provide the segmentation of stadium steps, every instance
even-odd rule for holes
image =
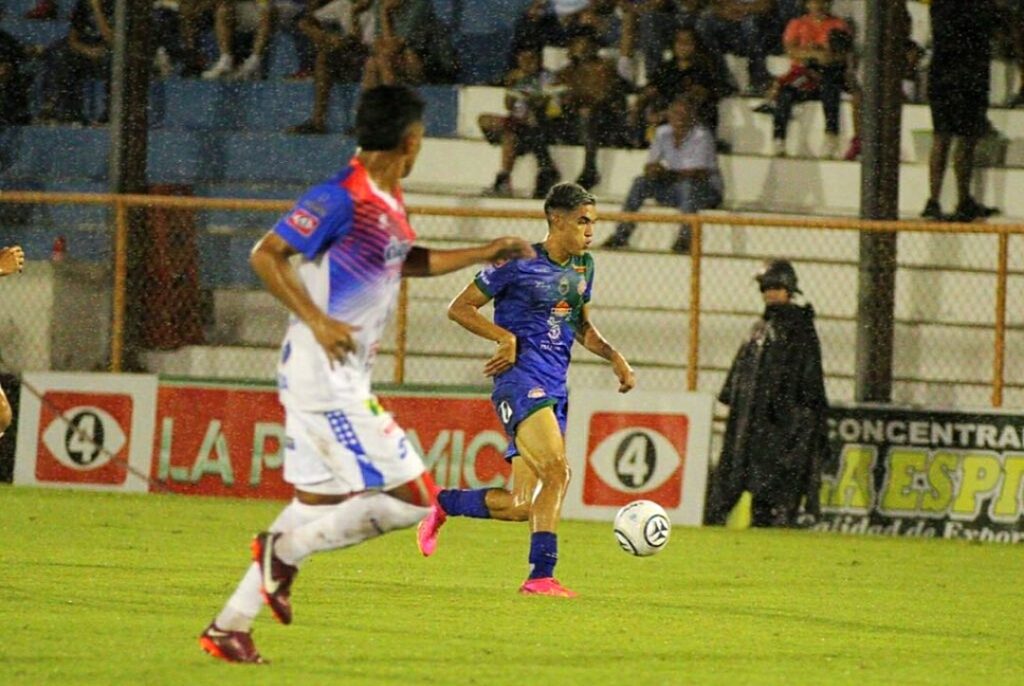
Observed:
[[[730,144],[734,154],[768,156],[772,154],[772,118],[755,112],[751,109],[764,101],[758,98],[730,97],[722,100],[719,109],[719,137]],[[460,139],[483,140],[478,123],[478,115],[486,113],[504,114],[504,89],[490,86],[464,86],[459,91],[457,134]],[[819,102],[810,102],[795,106],[787,137],[788,155],[800,158],[815,158],[820,156],[824,143],[824,116]],[[927,104],[908,104],[903,107],[901,125],[901,161],[913,163],[927,163],[928,149],[932,127],[931,115]],[[1024,110],[995,107],[989,110],[989,117],[997,131],[1009,138],[1005,160],[1005,166],[1024,167]],[[847,99],[841,106],[841,154],[845,150],[853,131],[851,106]]]

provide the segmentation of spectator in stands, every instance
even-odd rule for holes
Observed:
[[[658,128],[649,150],[643,175],[635,178],[622,208],[622,212],[637,212],[647,198],[653,198],[662,205],[678,208],[683,214],[694,214],[702,210],[719,207],[723,196],[723,182],[718,166],[714,137],[708,129],[697,122],[695,105],[685,98],[677,98],[669,107],[667,124]],[[635,228],[634,222],[623,222],[618,225],[614,233],[603,245],[611,249],[626,247]],[[690,225],[682,224],[672,250],[677,253],[688,253],[690,248]]]
[[[672,48],[676,35],[676,31],[681,28],[695,29],[705,0],[641,0],[635,4],[638,15],[638,41],[641,47],[646,73],[650,77],[664,60],[665,52]]]
[[[377,39],[365,66],[362,84],[365,91],[379,85],[405,84],[409,85],[451,83],[457,79],[458,66],[448,27],[437,18],[430,0],[379,0],[377,20]]]
[[[220,56],[216,63],[202,73],[202,78],[211,80],[229,77],[236,80],[263,79],[263,58],[272,36],[274,26],[277,21],[292,22],[301,13],[303,5],[292,0],[217,0],[214,13],[214,27]],[[253,36],[251,50],[243,62],[236,69],[236,33]]]
[[[718,399],[730,408],[719,462],[713,474],[704,523],[721,526],[745,490],[752,494],[752,525],[760,527],[797,525],[800,514],[819,515],[820,464],[828,453],[827,405],[820,343],[814,326],[814,311],[810,304],[798,306],[792,298],[801,293],[794,268],[787,260],[773,260],[756,277],[766,309],[736,354]]]
[[[487,194],[502,197],[512,196],[511,174],[517,157],[529,153],[536,155],[538,169],[533,198],[545,198],[549,189],[560,180],[560,174],[551,158],[548,146],[552,134],[549,113],[553,75],[541,67],[541,55],[538,48],[523,47],[517,57],[517,67],[506,75],[506,115],[482,114],[477,121],[488,142],[502,145],[501,168]]]
[[[1018,78],[1021,83],[1017,93],[1009,97],[1005,103],[1007,107],[1014,108],[1024,105],[1024,0],[997,0],[997,7],[1001,17],[999,34],[1009,56],[1016,60],[1018,65]]]
[[[667,122],[667,112],[669,104],[678,97],[685,96],[696,108],[697,121],[715,133],[718,125],[718,103],[729,91],[727,83],[718,72],[713,56],[707,51],[694,28],[676,28],[670,57],[659,64],[649,77],[647,85],[641,90],[630,112],[630,128],[636,144],[646,146],[652,141],[655,129]]]
[[[860,152],[859,125],[860,89],[856,79],[851,32],[846,21],[830,13],[831,0],[806,0],[807,13],[789,22],[783,37],[784,48],[791,59],[790,70],[774,82],[767,95],[767,101],[754,111],[773,114],[773,151],[776,156],[785,156],[787,131],[794,104],[820,98],[825,116],[825,143],[822,157],[835,159],[839,150],[840,109],[842,92],[846,91],[852,94],[854,136],[844,158],[855,159]]]
[[[510,71],[518,67],[518,55],[524,49],[541,49],[546,46],[565,46],[567,39],[565,29],[559,20],[549,0],[532,0],[524,12],[516,21],[513,27],[511,44],[508,56],[507,67]]]
[[[113,44],[113,20],[114,0],[77,0],[71,14],[68,36],[46,49],[43,82],[44,99],[40,111],[40,120],[46,122],[84,122],[85,115],[83,96],[84,87],[88,79],[103,80],[109,88],[110,50]],[[99,120],[107,119],[104,113]]]
[[[374,41],[376,18],[372,8],[372,0],[334,0],[326,5],[300,20],[300,27],[312,41],[316,49],[314,68],[314,101],[312,114],[309,120],[288,129],[288,133],[305,134],[321,134],[327,132],[326,120],[331,90],[334,82],[357,83],[362,79],[363,68]]]
[[[969,193],[974,164],[974,154],[977,143],[990,129],[987,117],[991,52],[991,37],[997,22],[997,14],[992,0],[933,0],[930,9],[933,49],[928,78],[928,91],[934,131],[929,161],[930,195],[921,217],[937,220],[945,218],[940,207],[940,196],[951,144],[955,138],[957,143],[954,161],[958,201],[952,220],[966,222],[990,216],[998,211],[976,201]]]
[[[25,124],[30,121],[29,100],[31,85],[31,79],[25,68],[35,51],[23,44],[10,34],[0,28],[0,126]],[[0,22],[3,18],[4,6],[0,1]]]
[[[762,95],[772,82],[766,63],[767,47],[767,33],[774,7],[773,0],[712,0],[711,5],[698,22],[698,29],[705,44],[716,54],[734,53],[748,57],[749,93]]]
[[[589,190],[601,182],[596,162],[598,149],[602,146],[623,146],[628,144],[628,136],[625,130],[627,86],[619,75],[616,64],[611,60],[599,56],[595,35],[589,27],[576,27],[572,33],[568,44],[569,64],[556,74],[556,83],[566,87],[562,93],[560,105],[562,110],[559,138],[568,144],[583,145],[585,149],[584,168],[575,182]]]
[[[34,20],[55,20],[58,16],[58,6],[55,0],[38,0],[35,6],[23,15],[25,19]]]

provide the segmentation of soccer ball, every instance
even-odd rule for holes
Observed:
[[[648,556],[653,555],[663,549],[669,540],[671,525],[665,510],[655,502],[648,500],[637,500],[626,505],[617,512],[614,521],[614,534],[621,548],[631,554],[638,556]]]

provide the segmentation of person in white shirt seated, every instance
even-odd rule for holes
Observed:
[[[668,123],[657,128],[642,175],[635,178],[622,208],[622,212],[637,212],[647,198],[654,198],[659,204],[678,208],[683,214],[695,214],[702,210],[719,207],[723,197],[723,182],[718,166],[714,136],[708,128],[696,122],[694,104],[685,98],[677,98],[668,109]],[[634,222],[622,222],[602,246],[611,249],[626,247],[636,226]],[[684,222],[671,249],[678,253],[688,253],[690,248],[690,226]]]

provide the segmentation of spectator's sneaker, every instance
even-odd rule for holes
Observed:
[[[839,152],[839,140],[837,135],[833,134],[826,134],[823,144],[821,158],[824,159],[837,159]]]
[[[942,212],[941,206],[937,200],[929,199],[920,215],[923,218],[938,221],[942,221],[946,219],[945,215]]]
[[[999,209],[982,205],[972,198],[968,196],[964,201],[960,202],[950,219],[955,222],[972,222],[978,219],[984,219],[999,213]]]
[[[437,545],[437,541],[440,529],[447,519],[447,515],[438,503],[434,503],[431,507],[430,511],[417,527],[417,542],[419,549],[423,556],[428,557],[435,552]]]
[[[562,586],[557,580],[552,577],[544,577],[546,578],[529,579],[524,582],[518,591],[525,595],[539,595],[569,598],[575,598],[578,594]]]
[[[54,20],[58,18],[58,7],[54,0],[39,0],[35,6],[24,14],[24,18],[30,20]]]
[[[484,196],[489,197],[496,197],[509,198],[513,196],[513,191],[510,179],[510,174],[506,172],[498,172],[492,185],[483,191]]]
[[[262,532],[255,537],[252,544],[253,560],[258,564],[261,576],[261,593],[265,602],[270,608],[275,618],[281,623],[286,625],[292,623],[292,609],[290,601],[290,588],[294,579],[298,572],[298,568],[284,562],[273,553],[274,542],[281,534]]]
[[[560,181],[561,175],[557,169],[553,168],[543,168],[538,171],[535,182],[535,188],[533,194],[533,199],[544,199],[552,187]]]
[[[231,74],[231,78],[237,80],[257,80],[262,78],[261,68],[262,64],[261,57],[253,53]]]
[[[844,154],[843,159],[846,161],[856,161],[860,156],[862,148],[861,138],[858,136],[854,136],[851,140],[848,148]]]
[[[689,254],[691,246],[691,239],[689,231],[681,232],[677,236],[676,240],[670,248],[673,253],[680,254]]]
[[[602,247],[606,249],[618,249],[628,247],[632,229],[622,225],[619,225],[611,236],[602,243]]]
[[[601,177],[599,172],[595,169],[584,169],[576,179],[576,183],[589,191],[601,182]]]
[[[199,642],[202,649],[213,657],[235,663],[267,664],[258,652],[253,642],[251,632],[231,631],[219,630],[212,622],[199,637]]]
[[[214,65],[208,69],[202,72],[201,77],[206,80],[213,80],[223,78],[229,75],[234,70],[234,63],[231,55],[222,55]]]
[[[314,135],[325,134],[327,133],[326,126],[315,122],[311,120],[306,121],[301,123],[287,128],[285,133],[303,135]]]

